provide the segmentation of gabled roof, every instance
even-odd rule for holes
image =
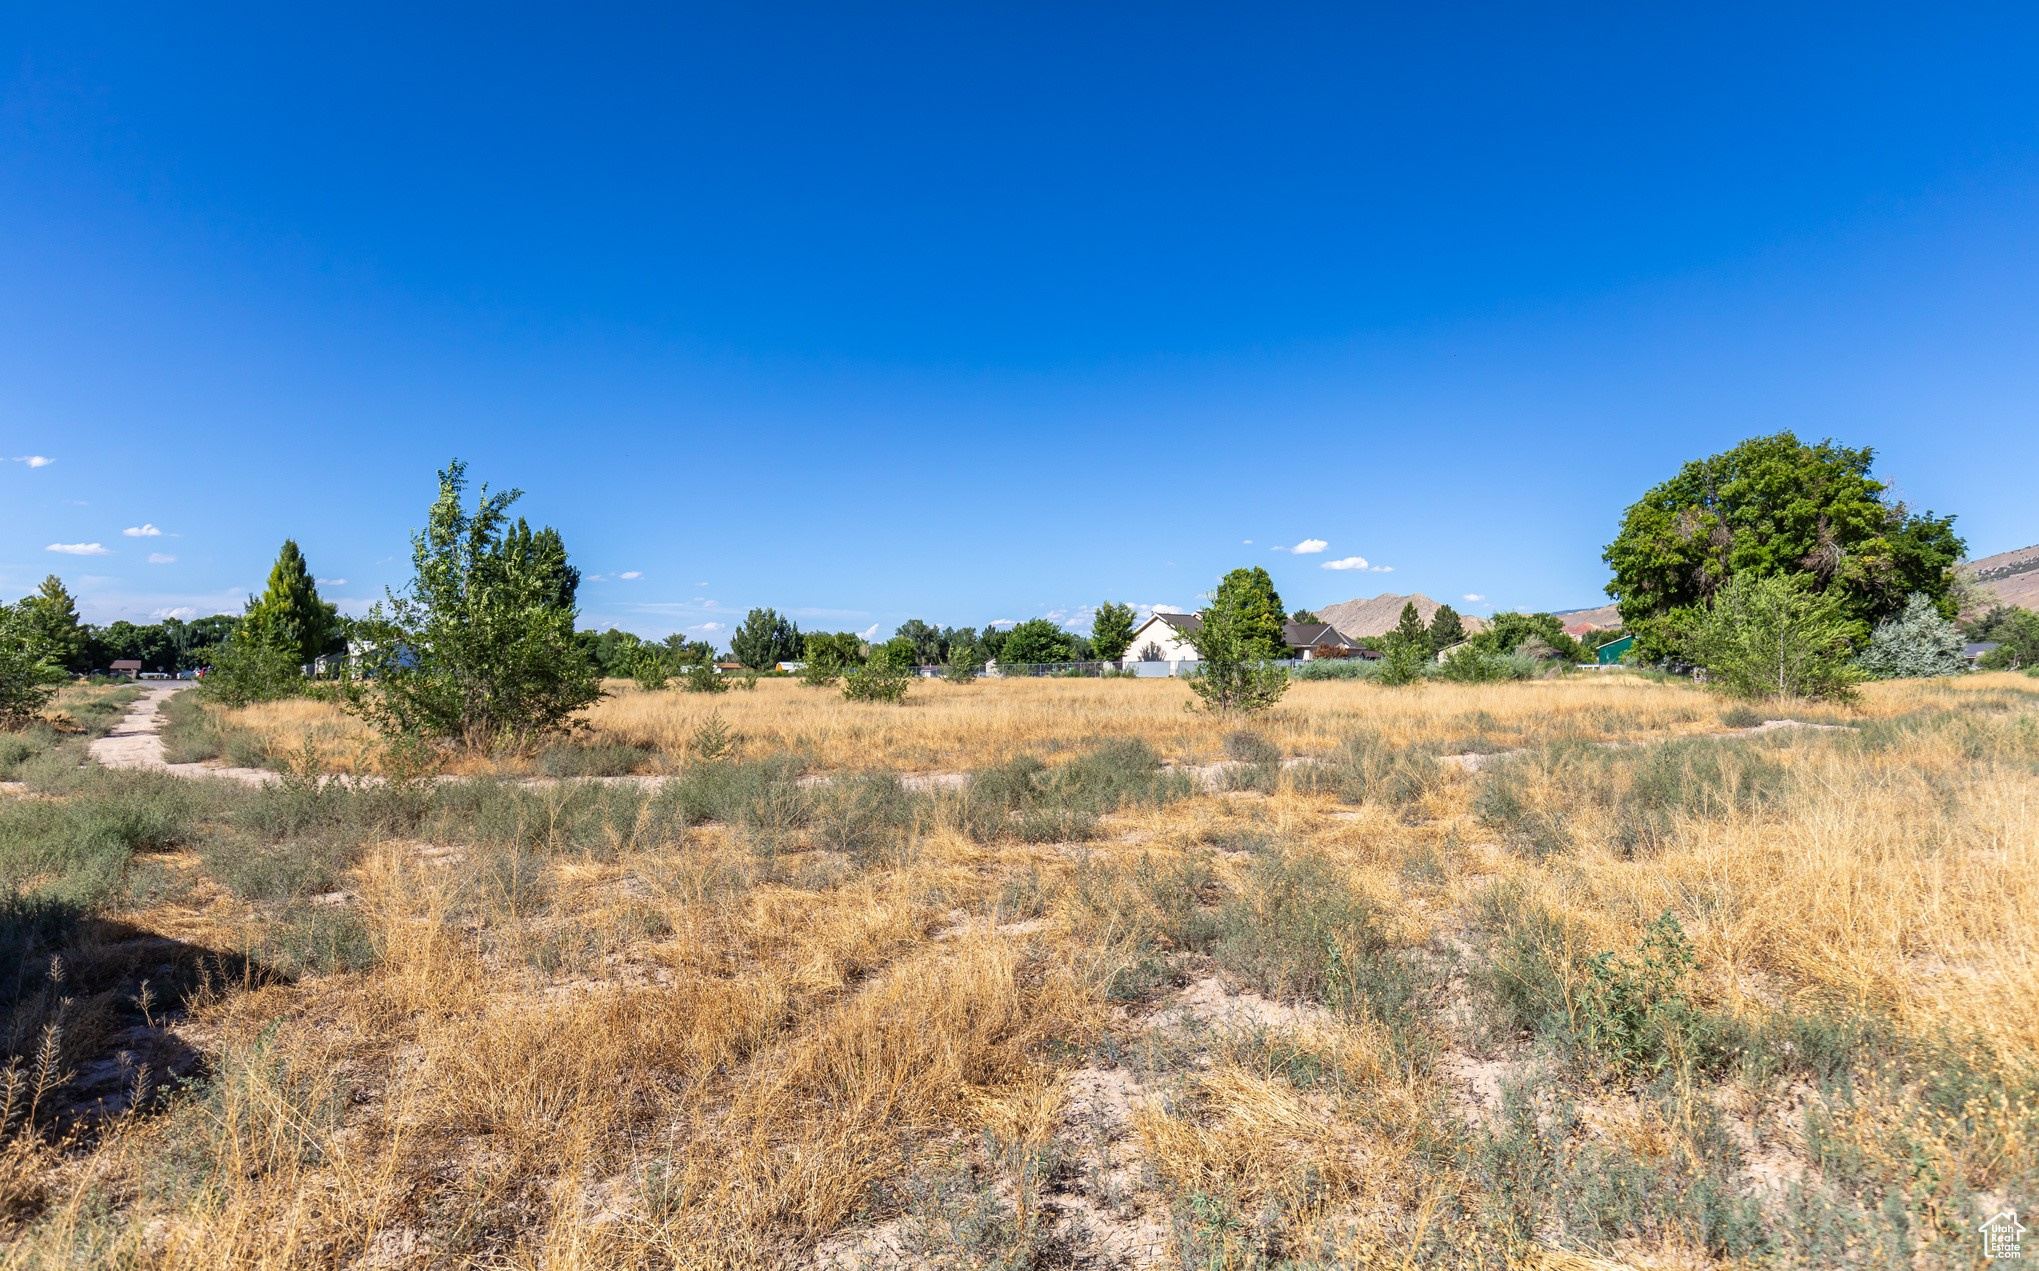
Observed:
[[[1309,623],[1287,622],[1284,626],[1284,644],[1292,648],[1329,646],[1345,649],[1358,648],[1358,644],[1328,623]]]
[[[1158,611],[1149,616],[1148,622],[1159,620],[1180,631],[1189,632],[1200,631],[1203,622],[1199,615],[1174,613]],[[1148,624],[1142,623],[1142,627]]]

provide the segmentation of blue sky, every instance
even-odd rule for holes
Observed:
[[[1081,615],[1099,599],[1188,606],[1230,566],[1264,563],[1294,606],[1418,590],[1476,611],[1598,604],[1604,546],[1624,506],[1683,461],[1781,427],[1878,448],[1880,469],[1914,504],[1955,513],[1975,555],[2039,542],[2031,463],[2039,410],[2039,15],[2029,6],[1602,8],[1074,6],[337,6],[8,6],[0,35],[0,595],[62,573],[93,620],[237,607],[290,535],[350,609],[399,582],[438,467],[458,454],[478,479],[527,490],[521,512],[559,527],[582,569],[587,623],[710,635],[759,603],[826,629]]]

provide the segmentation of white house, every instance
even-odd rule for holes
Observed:
[[[1200,630],[1201,620],[1197,615],[1157,612],[1135,628],[1125,656],[1126,666],[1137,668],[1197,661],[1199,656],[1184,638],[1185,633]],[[1167,672],[1155,670],[1153,674],[1174,673],[1173,665]]]
[[[1125,657],[1126,667],[1153,675],[1174,674],[1200,659],[1185,637],[1201,628],[1199,615],[1157,612],[1135,629]],[[1289,658],[1306,661],[1322,658],[1375,657],[1379,655],[1326,624],[1285,623],[1284,638]]]

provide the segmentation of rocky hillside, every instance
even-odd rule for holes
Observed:
[[[1346,636],[1356,639],[1383,634],[1396,628],[1404,605],[1413,602],[1419,615],[1427,625],[1441,604],[1420,593],[1407,595],[1390,593],[1370,598],[1360,598],[1328,606],[1320,606],[1315,611],[1321,619]],[[1469,635],[1484,630],[1488,624],[1482,619],[1462,613],[1462,622]]]
[[[1994,596],[1996,603],[2039,610],[2039,544],[1963,563],[1960,569],[1965,576]]]

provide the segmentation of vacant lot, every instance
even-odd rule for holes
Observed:
[[[45,734],[0,753],[0,865],[10,1080],[0,1199],[6,1266],[1573,1266],[1971,1266],[1981,1219],[2039,1197],[2039,682],[2006,675],[1871,687],[1863,701],[1778,728],[1685,686],[1625,677],[1472,687],[1306,684],[1248,730],[1187,713],[1181,685],[1151,681],[925,684],[904,707],[858,706],[783,681],[719,695],[617,693],[580,741],[508,773],[661,773],[662,782],[318,783],[305,772],[265,789],[82,767],[82,743]],[[373,768],[372,751],[332,707],[302,702],[198,719],[187,701],[171,747],[287,756],[311,736],[327,768]],[[968,781],[900,783],[893,774],[953,773]]]

